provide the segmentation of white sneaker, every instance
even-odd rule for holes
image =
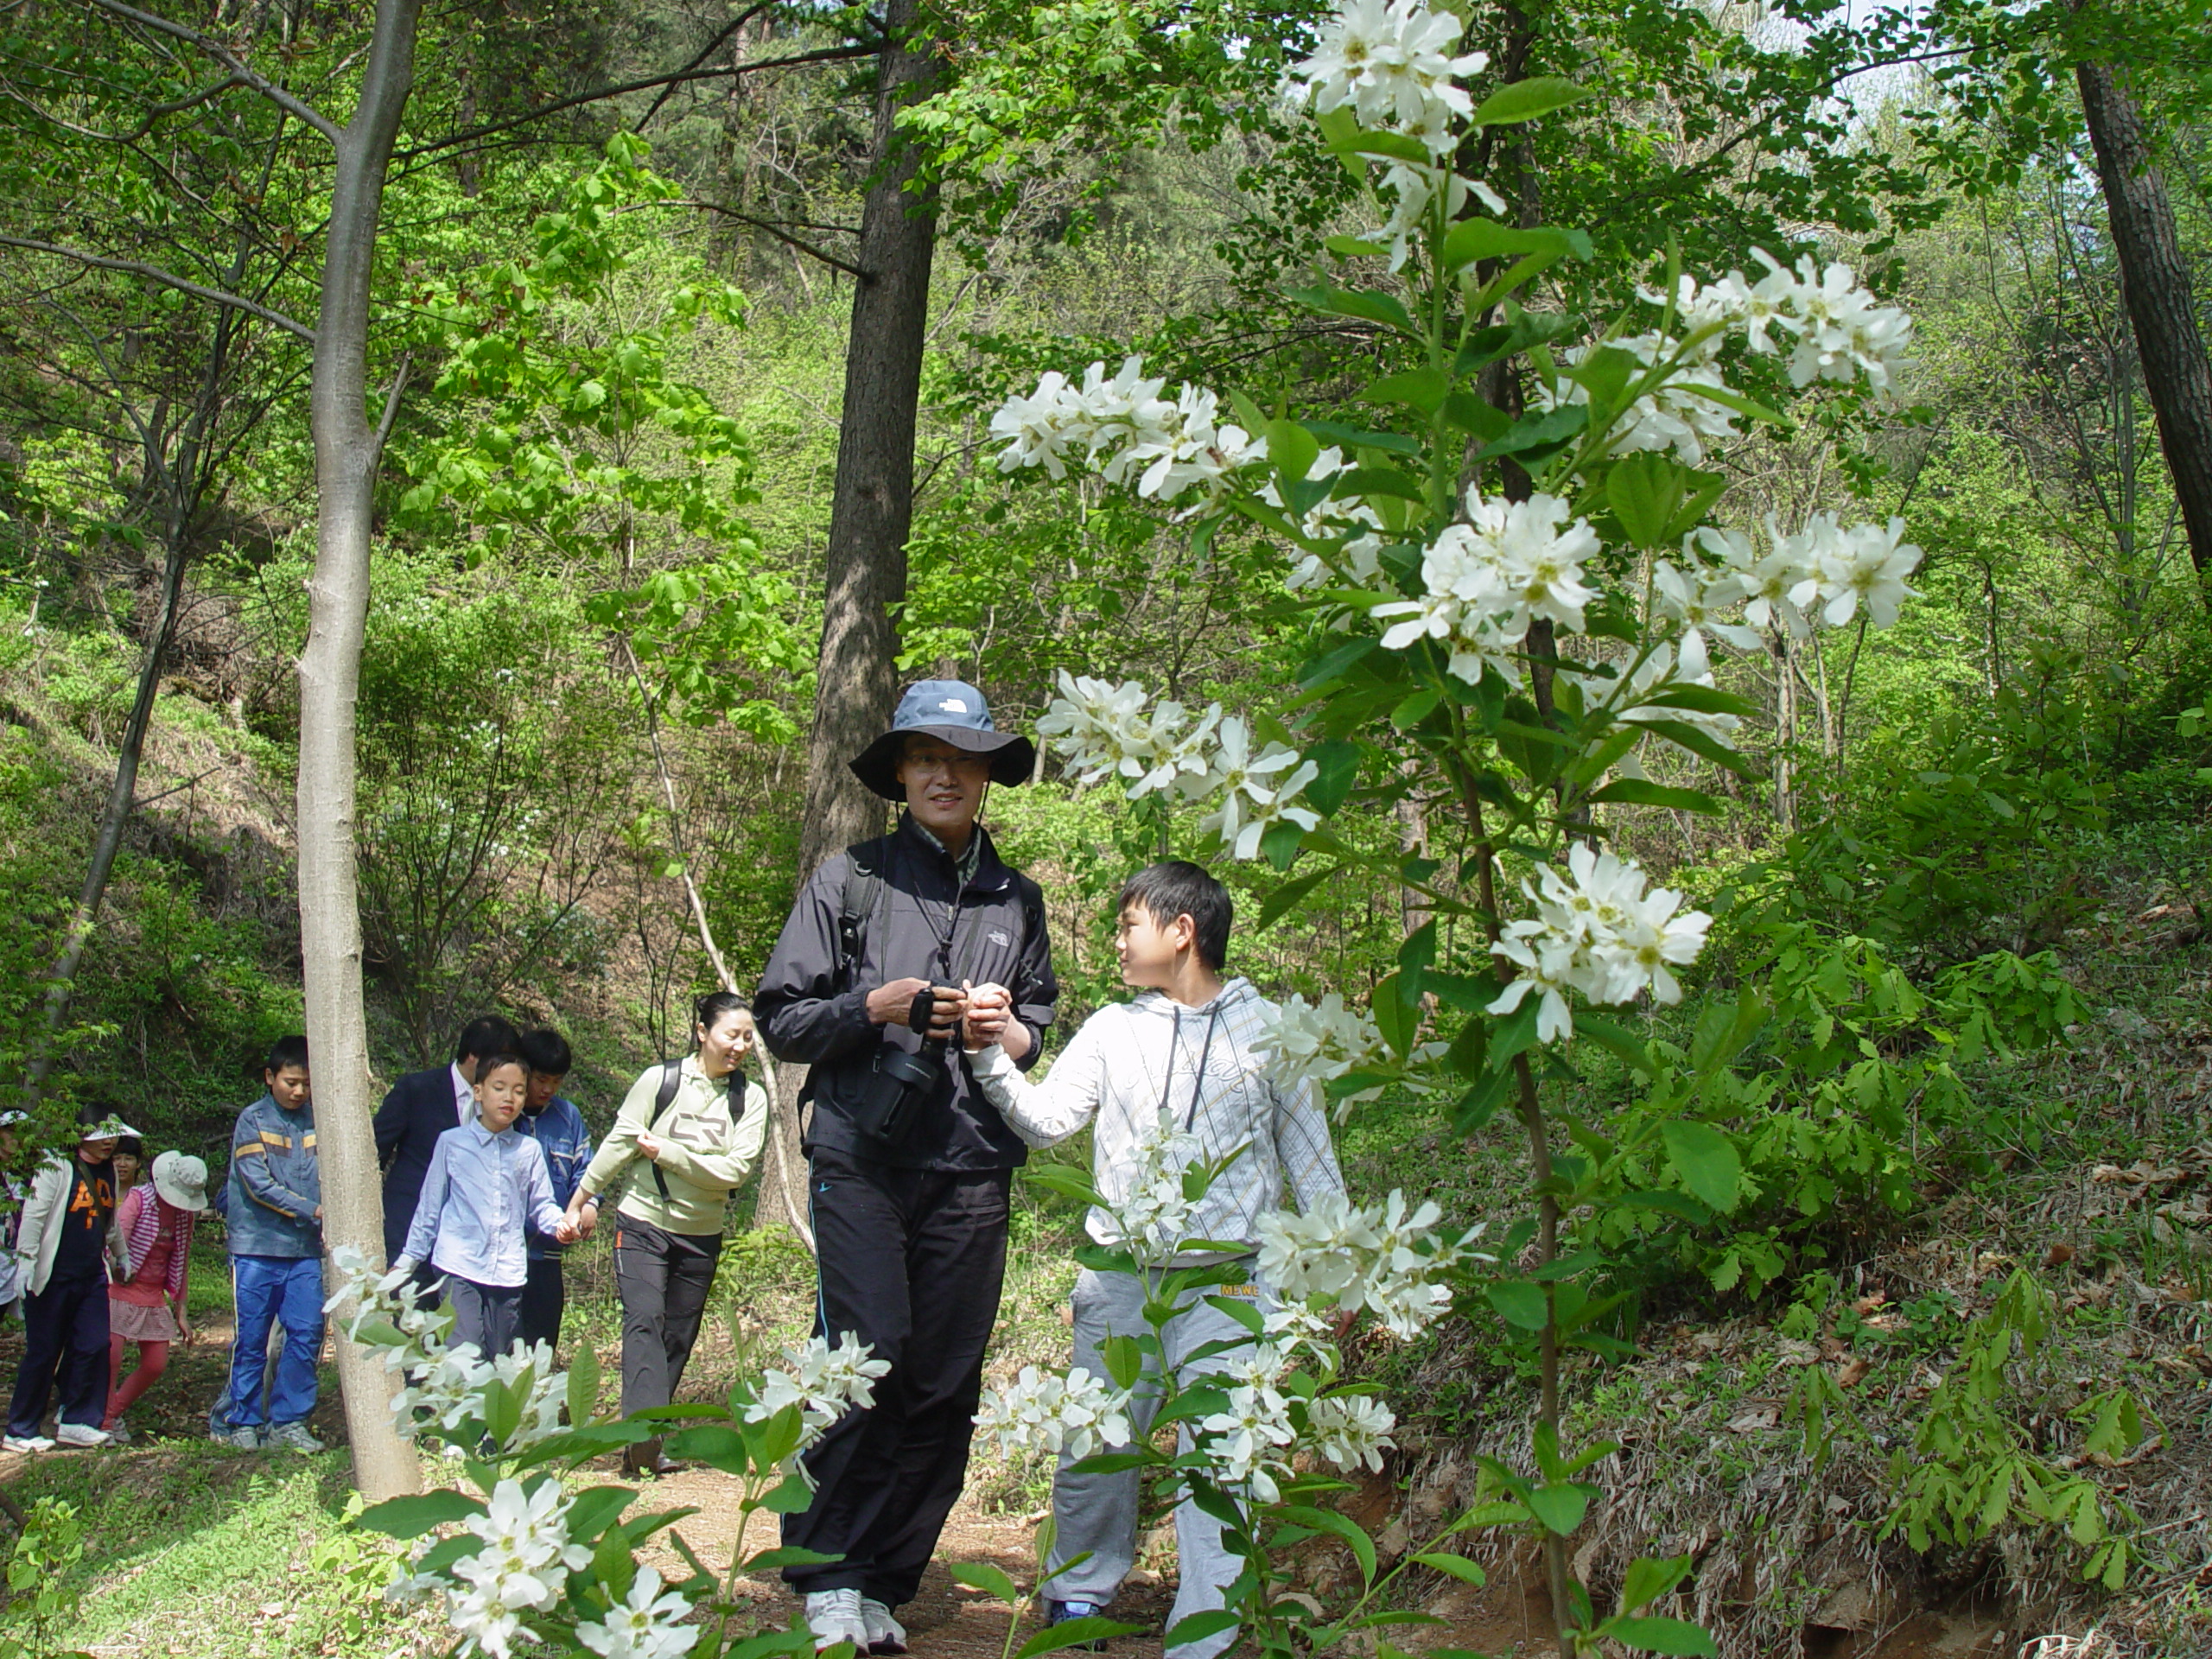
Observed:
[[[906,1631],[886,1605],[874,1599],[862,1597],[859,1605],[868,1640],[867,1645],[869,1654],[880,1656],[904,1655],[907,1652]]]
[[[95,1447],[111,1444],[113,1437],[96,1426],[64,1422],[57,1426],[55,1440],[60,1445],[80,1447]]]
[[[54,1448],[55,1441],[41,1434],[24,1437],[10,1434],[0,1440],[0,1449],[10,1452],[24,1453],[50,1451]]]
[[[809,1593],[805,1599],[807,1622],[814,1636],[817,1653],[843,1643],[851,1644],[856,1652],[868,1651],[871,1643],[870,1634],[864,1618],[859,1590],[848,1587]]]

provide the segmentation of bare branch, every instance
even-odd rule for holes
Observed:
[[[579,107],[635,92],[698,81],[733,78],[765,70],[874,56],[880,48],[875,43],[861,41],[786,57],[732,66],[686,70],[603,87],[552,102],[533,111],[485,124],[394,154],[396,161],[404,162],[451,149]],[[94,3],[113,5],[117,0],[94,0]]]
[[[677,207],[687,207],[712,212],[739,221],[765,232],[782,243],[824,264],[854,276],[857,280],[867,280],[867,274],[861,268],[790,234],[774,224],[718,203],[699,200],[687,200],[669,204]]]
[[[750,6],[716,34],[679,73],[688,73],[699,68],[724,44],[761,13],[771,9],[774,0]],[[645,127],[658,112],[675,89],[676,82],[664,87],[632,128],[632,131],[642,132]]]
[[[336,143],[342,131],[339,125],[275,82],[252,70],[224,43],[200,31],[124,3],[122,0],[90,0],[90,3],[110,14],[194,45],[231,71],[235,78]]]
[[[135,275],[203,300],[258,317],[312,344],[315,339],[315,329],[284,314],[238,295],[198,284],[166,270],[142,262],[111,258],[43,241],[0,234],[0,245],[67,257],[84,265]]]
[[[385,402],[374,437],[375,454],[380,457],[396,420],[403,393],[411,371],[411,354],[403,355],[386,395]]]

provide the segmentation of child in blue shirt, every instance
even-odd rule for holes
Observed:
[[[445,1277],[454,1314],[452,1344],[473,1344],[484,1359],[506,1353],[519,1334],[520,1304],[527,1280],[526,1236],[531,1227],[552,1235],[559,1243],[572,1243],[576,1234],[554,1198],[543,1152],[536,1140],[518,1134],[512,1126],[526,1103],[531,1071],[521,1056],[507,1052],[484,1059],[473,1086],[477,1118],[439,1135],[402,1256],[391,1267],[410,1270],[425,1260]]]
[[[544,1154],[554,1199],[566,1210],[592,1158],[594,1148],[589,1131],[577,1106],[561,1094],[561,1085],[574,1060],[569,1045],[559,1033],[549,1027],[532,1030],[523,1036],[519,1050],[531,1069],[529,1094],[515,1131],[536,1141]],[[541,1341],[557,1347],[565,1304],[563,1245],[534,1227],[527,1237],[527,1281],[520,1306],[519,1334],[526,1345]]]

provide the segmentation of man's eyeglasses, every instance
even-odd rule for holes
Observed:
[[[918,776],[925,778],[939,775],[956,778],[972,779],[987,775],[989,768],[988,757],[960,753],[935,753],[931,754],[910,754],[903,758],[905,766]]]

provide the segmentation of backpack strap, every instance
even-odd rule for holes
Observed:
[[[654,1110],[647,1132],[658,1136],[662,1123],[676,1096],[680,1084],[682,1059],[664,1060],[662,1076],[658,1090]],[[654,1180],[664,1200],[671,1197],[664,1173],[656,1160],[652,1165]]]
[[[887,885],[877,864],[888,849],[886,841],[880,840],[855,844],[847,849],[848,865],[840,897],[838,982],[841,988],[850,988],[873,921]]]

